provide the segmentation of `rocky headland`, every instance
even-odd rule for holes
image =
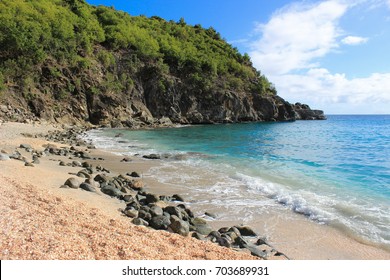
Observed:
[[[167,21],[158,17],[134,17],[109,7],[88,5],[84,0],[60,1],[13,1],[7,0],[0,3],[0,30],[7,30],[0,39],[0,118],[10,121],[42,120],[67,125],[98,125],[135,128],[146,126],[168,126],[174,124],[197,124],[230,123],[257,121],[284,121],[325,119],[323,111],[313,110],[307,105],[289,103],[277,94],[276,87],[258,70],[254,68],[249,56],[241,53],[234,47],[227,43],[214,28],[203,28],[200,24],[188,26],[182,18],[179,22]]]

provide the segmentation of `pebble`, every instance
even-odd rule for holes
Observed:
[[[68,178],[64,184],[65,185],[71,188],[75,189],[79,188],[80,184],[78,180],[76,178],[70,177],[72,178]]]
[[[134,218],[132,221],[133,224],[138,225],[145,226],[149,226],[149,223],[148,222],[141,218]]]
[[[133,177],[140,177],[140,175],[136,172],[134,171],[130,173],[127,173],[128,176]]]
[[[131,218],[136,218],[138,215],[138,211],[135,209],[127,209],[129,210],[125,210],[124,213],[127,216]]]
[[[80,188],[90,192],[96,192],[95,186],[94,188],[93,186],[89,184],[84,182],[85,183],[81,183],[79,187]]]

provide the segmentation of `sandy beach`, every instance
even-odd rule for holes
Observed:
[[[134,225],[119,211],[126,206],[125,202],[110,197],[100,192],[89,192],[79,189],[59,188],[70,177],[69,173],[77,172],[77,168],[70,166],[59,166],[59,157],[40,157],[40,164],[31,167],[18,160],[5,160],[0,162],[1,215],[0,259],[168,259],[258,259],[247,252],[221,247],[208,241],[201,241],[194,238]],[[292,259],[390,259],[390,253],[379,248],[358,242],[333,228],[314,223],[301,216],[287,213],[272,213],[260,219],[256,225],[251,225],[261,232],[265,224],[274,224],[273,229],[270,233],[272,245]],[[20,144],[28,144],[37,150],[43,150],[48,141],[41,138],[24,137],[25,132],[31,134],[46,133],[57,128],[50,125],[38,124],[2,123],[0,127],[0,149],[11,155]],[[106,159],[98,162],[118,174],[127,171],[146,172],[158,162],[135,160],[131,162],[120,162],[121,157],[98,150],[92,150],[93,156]],[[145,182],[149,190],[162,194],[176,192],[146,177]],[[216,229],[222,226],[234,226],[238,221],[221,224],[216,220],[212,224]],[[27,158],[32,156],[18,149]],[[57,143],[51,143],[60,146],[65,146]]]

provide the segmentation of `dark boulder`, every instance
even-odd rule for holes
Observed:
[[[122,194],[122,192],[113,186],[111,185],[105,184],[105,185],[101,187],[101,191],[105,194],[113,197],[117,197],[119,198]]]
[[[140,177],[139,173],[138,173],[134,171],[130,173],[127,173],[128,176],[133,177]]]
[[[161,156],[157,154],[150,154],[148,155],[144,155],[143,158],[148,159],[161,159]]]
[[[151,219],[150,224],[151,227],[158,230],[164,230],[168,229],[168,225],[169,227],[171,223],[169,218],[165,216],[161,215],[160,216],[156,216]]]
[[[131,218],[136,218],[138,215],[139,214],[137,210],[133,208],[125,210],[122,212],[127,216]]]
[[[155,216],[159,216],[163,215],[163,209],[160,207],[156,205],[152,205],[154,206],[151,206],[149,212],[153,217]]]
[[[211,226],[207,224],[207,221],[201,218],[197,217],[191,220],[191,224],[195,229],[195,231],[201,234],[206,235],[210,234],[213,230]]]
[[[171,231],[173,232],[183,236],[188,236],[189,234],[189,224],[186,222],[180,219],[176,216],[171,216],[171,224],[169,225],[169,229],[173,230]]]
[[[96,192],[95,186],[94,188],[91,184],[90,184],[83,182],[85,183],[81,183],[79,187],[80,188],[90,192]]]
[[[146,199],[147,203],[155,203],[159,201],[159,196],[155,194],[148,193],[147,195],[146,193]]]
[[[257,236],[256,232],[251,228],[248,226],[235,226],[235,228],[239,231],[242,236]]]

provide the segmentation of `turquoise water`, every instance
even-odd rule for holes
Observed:
[[[331,225],[343,229],[360,238],[388,247],[390,246],[390,115],[353,116],[329,116],[327,121],[303,121],[276,123],[258,123],[194,126],[176,128],[132,131],[122,130],[95,130],[88,134],[100,148],[115,149],[131,154],[167,153],[167,158],[163,160],[169,168],[155,170],[156,177],[165,182],[185,184],[189,187],[204,192],[209,191],[212,197],[206,203],[224,204],[234,204],[239,208],[255,206],[259,207],[259,200],[264,205],[278,205],[289,209],[317,222]],[[200,173],[214,179],[202,186],[196,183]],[[179,171],[184,166],[202,169],[199,174]],[[122,137],[113,137],[120,132]]]

